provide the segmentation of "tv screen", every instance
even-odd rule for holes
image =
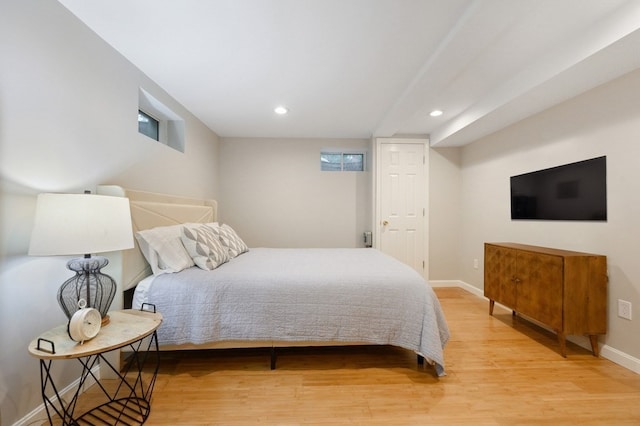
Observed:
[[[607,221],[606,160],[606,156],[510,177],[511,191],[511,219],[558,220]]]

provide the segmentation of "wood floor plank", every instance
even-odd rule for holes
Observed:
[[[567,344],[567,358],[562,358],[556,336],[497,307],[493,316],[489,316],[487,302],[459,288],[436,288],[453,336],[445,349],[447,377],[438,378],[431,367],[419,368],[414,353],[393,347],[292,348],[279,350],[277,370],[269,370],[269,350],[262,349],[167,353],[162,354],[160,370],[154,392],[148,425],[414,425],[418,424],[441,425],[640,425],[640,376],[605,359],[593,357],[589,351],[571,343]],[[91,406],[94,389],[90,389],[82,398],[82,406]]]

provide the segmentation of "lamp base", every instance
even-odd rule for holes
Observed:
[[[117,287],[115,281],[109,276],[99,271],[109,263],[105,257],[97,256],[91,257],[71,259],[67,264],[68,268],[77,274],[63,283],[58,292],[58,301],[69,320],[79,308],[78,304],[81,298],[86,301],[86,307],[96,308],[100,313],[103,319],[103,326],[106,316],[108,324],[108,311],[115,296]]]

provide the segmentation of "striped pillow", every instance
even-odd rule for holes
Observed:
[[[212,270],[229,260],[229,254],[227,248],[222,245],[219,235],[214,228],[201,224],[188,224],[183,227],[181,238],[184,246],[196,265],[202,269],[207,270]]]
[[[229,252],[229,257],[233,258],[250,250],[244,242],[230,226],[225,223],[218,228],[218,232],[223,245],[227,247]]]

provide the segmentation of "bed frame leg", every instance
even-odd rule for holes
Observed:
[[[273,370],[277,369],[276,368],[276,360],[277,358],[276,353],[276,349],[275,347],[271,347],[270,365],[270,369]]]
[[[417,357],[417,363],[419,367],[423,367],[425,363],[425,361],[424,357],[418,354]]]

